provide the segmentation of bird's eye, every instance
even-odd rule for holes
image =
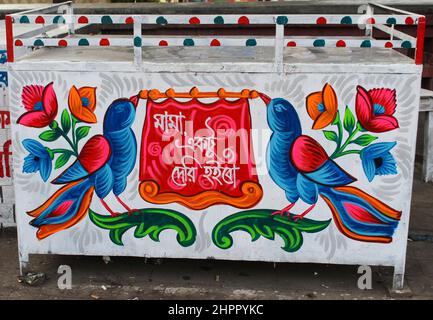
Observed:
[[[276,112],[283,112],[284,110],[283,111],[283,106],[280,104],[276,105],[275,108]]]

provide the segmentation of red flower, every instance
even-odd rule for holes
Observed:
[[[395,113],[396,105],[396,93],[395,89],[382,88],[378,89],[372,89],[368,91],[359,85],[357,88],[356,103],[356,112],[359,123],[361,124],[363,128],[371,132],[385,132],[393,130],[399,127],[397,119],[392,115]]]
[[[17,123],[29,127],[41,128],[49,125],[56,117],[58,109],[58,105],[56,95],[53,88],[53,82],[44,87],[39,85],[34,85],[24,86],[22,94],[22,103],[28,112],[25,113],[18,118]]]

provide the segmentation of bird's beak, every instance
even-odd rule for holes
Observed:
[[[271,98],[268,96],[262,93],[259,93],[260,98],[261,98],[266,105],[267,107],[271,101]]]
[[[139,94],[134,96],[133,96],[129,98],[130,100],[133,104],[135,108],[137,108],[139,100],[140,100],[140,98]]]

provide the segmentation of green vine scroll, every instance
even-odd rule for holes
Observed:
[[[231,233],[235,231],[243,231],[248,232],[254,242],[262,236],[269,240],[274,240],[277,233],[284,241],[284,245],[282,249],[288,252],[294,252],[300,249],[303,243],[303,239],[302,232],[311,233],[319,232],[325,229],[329,224],[331,220],[321,221],[317,221],[306,218],[295,222],[291,217],[275,215],[271,214],[277,210],[266,209],[242,211],[229,216],[217,223],[212,232],[212,239],[215,245],[222,249],[229,249],[233,244],[233,240]]]
[[[122,236],[130,229],[135,227],[134,236],[137,238],[142,238],[148,235],[152,240],[158,242],[160,233],[165,230],[170,229],[177,231],[177,240],[180,245],[184,247],[191,246],[195,241],[197,232],[193,223],[188,217],[181,213],[170,209],[149,208],[145,209],[141,209],[132,213],[124,213],[118,216],[100,215],[89,209],[89,216],[92,222],[99,227],[110,231],[109,235],[112,242],[118,245],[123,245]]]

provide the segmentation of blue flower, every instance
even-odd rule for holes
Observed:
[[[34,173],[39,171],[41,176],[42,180],[46,182],[51,174],[52,168],[52,160],[48,151],[42,144],[35,140],[30,139],[26,139],[21,142],[25,148],[29,153],[24,159],[23,173]]]
[[[360,153],[360,157],[362,161],[362,165],[366,176],[370,183],[376,175],[388,175],[397,174],[396,162],[390,151],[396,144],[396,142],[382,142],[373,144],[363,149]]]

